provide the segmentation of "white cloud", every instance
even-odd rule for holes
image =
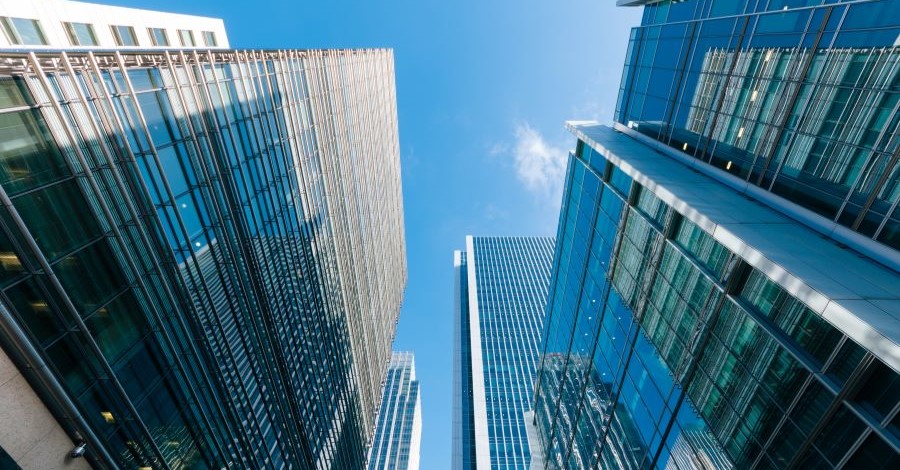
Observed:
[[[541,195],[549,197],[553,200],[559,200],[564,183],[567,158],[567,153],[561,148],[548,144],[542,135],[528,124],[524,123],[517,126],[515,132],[515,143],[513,151],[515,169],[518,177],[528,189]]]

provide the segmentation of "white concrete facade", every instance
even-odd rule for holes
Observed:
[[[62,0],[0,0],[0,49],[155,49],[168,48],[227,49],[229,44],[223,20],[216,18],[179,14]],[[28,44],[16,39],[15,19],[36,20],[45,44]],[[70,24],[89,25],[96,44],[75,44]],[[114,30],[118,26],[130,27],[135,45],[122,45]],[[159,45],[151,37],[151,28],[164,30],[168,45]],[[194,46],[182,42],[182,37],[193,37]],[[206,44],[210,32],[214,38],[215,44]]]

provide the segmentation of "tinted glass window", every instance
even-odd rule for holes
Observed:
[[[0,148],[0,181],[11,195],[61,178],[68,173],[61,155],[52,141],[51,136],[34,109],[17,112],[0,114],[0,142],[4,143]]]
[[[83,196],[74,181],[70,180],[17,198],[14,203],[40,248],[50,260],[54,260],[60,256],[86,243],[99,234],[99,229]]]

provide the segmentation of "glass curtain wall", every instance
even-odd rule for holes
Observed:
[[[14,55],[2,66],[0,86],[0,194],[6,204],[0,214],[0,266],[3,306],[13,313],[100,440],[88,444],[109,450],[113,467],[202,468],[283,466],[348,468],[363,467],[406,277],[391,51],[382,50],[339,51],[107,53]]]
[[[897,451],[900,375],[843,334],[807,306],[712,238],[710,234],[656,197],[581,140],[570,159],[548,307],[547,326],[535,400],[536,421],[549,468],[891,468],[900,462]]]
[[[644,6],[642,26],[632,29],[615,118],[620,123],[763,188],[890,247],[900,250],[900,164],[898,158],[900,107],[900,3],[892,0],[866,1],[692,0],[658,2]]]

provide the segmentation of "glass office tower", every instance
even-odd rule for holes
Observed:
[[[418,470],[422,427],[420,387],[416,377],[414,355],[410,352],[393,352],[386,378],[372,446],[369,451],[368,470]]]
[[[900,465],[900,261],[896,241],[898,157],[898,71],[896,39],[900,30],[900,1],[689,1],[619,1],[623,4],[646,4],[643,24],[632,32],[614,126],[572,122],[568,125],[578,141],[569,163],[548,305],[547,328],[535,399],[535,420],[548,468],[758,468],[893,468]]]
[[[900,218],[897,162],[898,134],[898,36],[900,32],[900,5],[895,1],[782,1],[693,0],[681,2],[645,2],[643,24],[632,30],[615,118],[621,124],[774,195],[785,205],[797,205],[798,215],[843,243],[854,243],[875,257],[892,252],[894,264],[900,244]]]
[[[406,278],[406,271],[392,51],[387,50],[221,51],[3,52],[0,64],[0,274],[1,342],[72,439],[87,442],[87,458],[98,468],[364,468]]]
[[[529,448],[530,421],[525,416],[531,412],[536,368],[539,357],[554,240],[547,237],[477,237],[467,236],[466,250],[454,252],[456,295],[454,370],[454,426],[453,469],[530,469],[533,451]]]

